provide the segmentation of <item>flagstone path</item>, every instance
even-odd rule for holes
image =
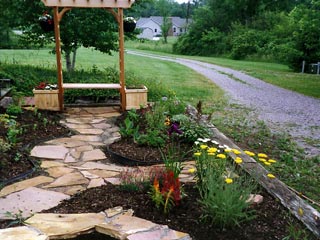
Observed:
[[[65,113],[65,118],[60,122],[76,133],[72,136],[50,140],[34,147],[31,151],[31,156],[42,160],[41,166],[47,174],[46,176],[39,176],[12,184],[5,187],[0,191],[0,220],[13,219],[18,216],[28,218],[26,222],[27,226],[4,229],[0,230],[0,240],[29,239],[41,240],[52,239],[62,239],[71,238],[81,234],[96,230],[101,233],[120,239],[136,240],[147,240],[175,239],[184,240],[191,239],[188,234],[175,231],[163,225],[159,225],[133,216],[133,212],[129,210],[125,211],[120,207],[113,209],[109,209],[101,213],[71,214],[42,214],[37,212],[57,206],[63,200],[81,191],[109,183],[120,184],[119,174],[128,168],[108,161],[101,147],[108,145],[120,138],[119,129],[115,125],[115,117],[120,115],[119,109],[112,107],[102,107],[100,108],[69,108]],[[182,173],[180,177],[182,182],[193,181],[193,176],[188,170],[194,167],[194,162],[186,162]],[[147,171],[149,167],[140,167],[143,171]]]

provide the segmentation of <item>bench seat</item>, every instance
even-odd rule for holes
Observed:
[[[112,83],[108,84],[96,83],[89,83],[91,84],[85,83],[63,83],[63,89],[120,89],[121,87],[121,85],[120,84]]]

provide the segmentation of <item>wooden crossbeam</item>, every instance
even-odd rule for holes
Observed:
[[[120,89],[121,87],[121,85],[119,84],[113,83],[115,84],[109,83],[104,84],[102,83],[63,83],[63,88],[66,89]]]
[[[136,0],[40,0],[46,5],[44,6],[53,7],[69,7],[88,8],[130,8],[131,6],[135,1]]]

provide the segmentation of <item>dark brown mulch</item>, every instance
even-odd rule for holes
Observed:
[[[147,191],[132,192],[124,191],[110,184],[101,187],[91,189],[75,195],[71,199],[64,201],[58,206],[44,212],[71,213],[98,212],[117,206],[122,206],[126,209],[133,209],[135,216],[150,220],[156,223],[168,225],[170,228],[189,233],[193,239],[197,240],[218,239],[230,239],[237,240],[244,239],[267,240],[282,239],[289,234],[289,228],[297,232],[305,228],[294,218],[289,213],[280,203],[265,192],[262,193],[264,197],[264,202],[260,205],[252,207],[256,210],[257,217],[250,222],[244,223],[240,227],[224,230],[220,230],[216,227],[201,221],[202,210],[198,202],[198,194],[193,185],[189,184],[185,185],[184,189],[187,196],[183,200],[180,206],[173,209],[167,217],[160,211],[156,209],[147,192]],[[28,152],[35,144],[57,137],[70,134],[69,130],[61,126],[58,122],[60,118],[59,114],[55,112],[50,112],[40,111],[42,118],[30,111],[25,111],[16,119],[25,130],[19,137],[19,142],[12,150],[7,153],[0,152],[0,157],[2,164],[0,172],[1,179],[6,180],[30,169],[30,166],[27,160]],[[93,240],[100,239],[106,239],[106,237],[96,236],[91,235],[87,238],[80,238]],[[0,228],[8,227],[9,221],[0,221]],[[5,136],[6,132],[4,128],[0,126],[0,136]],[[18,152],[22,155],[18,161],[13,160]],[[120,146],[128,151],[132,146],[125,146]],[[316,238],[309,234],[306,238],[312,240]],[[43,118],[45,118],[51,123],[43,124]],[[0,109],[0,114],[4,111]],[[37,128],[34,127],[36,123]]]
[[[269,240],[282,239],[289,235],[289,230],[290,224],[295,230],[302,229],[300,223],[297,222],[280,203],[265,192],[262,193],[264,200],[262,204],[251,207],[256,210],[256,218],[248,222],[244,223],[239,227],[235,227],[231,229],[222,230],[201,220],[202,213],[200,205],[198,201],[198,193],[196,188],[191,184],[185,184],[184,189],[186,196],[183,200],[180,206],[172,209],[168,216],[164,215],[160,210],[156,209],[147,191],[139,191],[135,192],[122,190],[115,186],[108,184],[98,188],[90,189],[84,192],[77,194],[69,200],[64,201],[56,207],[43,212],[67,213],[99,212],[111,207],[122,206],[126,209],[134,209],[134,216],[150,220],[159,224],[167,225],[172,229],[184,232],[189,233],[194,240],[222,239],[221,240],[227,239],[240,240],[248,239],[263,240]],[[315,239],[310,236],[308,239]]]
[[[24,111],[13,119],[18,123],[18,127],[21,131],[17,137],[17,143],[11,147],[10,151],[0,152],[0,157],[1,161],[0,166],[0,183],[3,183],[11,179],[29,171],[34,167],[30,161],[29,153],[33,146],[46,140],[53,139],[57,137],[66,136],[71,134],[70,130],[59,124],[61,117],[57,112],[43,111],[39,110],[36,112],[29,110],[22,110]],[[8,130],[3,123],[0,123],[0,135],[2,138],[6,138]],[[0,114],[4,114],[6,109],[0,108]],[[32,161],[37,164],[36,160]]]

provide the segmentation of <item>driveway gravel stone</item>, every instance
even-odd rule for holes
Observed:
[[[298,145],[304,149],[308,155],[313,156],[320,155],[320,99],[310,97],[288,90],[284,89],[262,81],[258,79],[236,70],[198,61],[179,58],[165,57],[156,55],[127,51],[127,53],[154,58],[166,61],[170,61],[178,63],[188,67],[208,78],[225,91],[231,103],[236,103],[252,109],[257,115],[259,119],[265,121],[272,131],[279,132],[288,133]]]

